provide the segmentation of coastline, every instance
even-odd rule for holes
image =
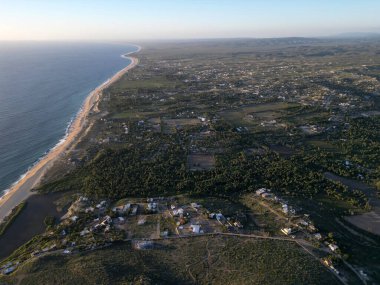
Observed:
[[[82,132],[87,133],[87,129],[91,128],[91,124],[88,124],[88,116],[93,111],[97,111],[97,104],[101,97],[102,91],[117,81],[130,70],[137,66],[139,62],[138,58],[129,55],[141,52],[141,47],[137,46],[138,50],[121,55],[121,58],[130,59],[131,63],[123,69],[119,71],[106,81],[94,89],[87,97],[75,118],[72,122],[64,138],[60,140],[54,148],[53,148],[34,165],[24,174],[21,177],[4,195],[0,197],[0,223],[12,210],[12,209],[34,194],[31,190],[37,186],[38,186],[46,172],[55,162],[66,154],[70,149],[74,147]]]

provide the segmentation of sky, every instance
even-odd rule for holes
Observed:
[[[380,0],[0,0],[0,40],[114,40],[159,39],[216,38],[255,37],[324,36],[353,32],[380,32]]]

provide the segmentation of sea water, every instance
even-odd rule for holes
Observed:
[[[39,42],[0,42],[0,195],[21,177],[35,163],[64,137],[69,124],[78,112],[85,99],[91,91],[132,62],[128,59],[124,58],[121,55],[138,50],[136,46],[127,44],[99,43]]]

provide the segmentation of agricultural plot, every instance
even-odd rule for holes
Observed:
[[[262,104],[252,105],[241,107],[235,110],[230,110],[224,111],[220,113],[221,117],[230,123],[236,126],[251,126],[263,124],[268,124],[275,120],[280,119],[287,114],[286,110],[290,108],[298,106],[297,104],[280,102],[276,102],[274,103],[268,103]]]
[[[201,171],[213,169],[215,165],[215,159],[213,155],[205,154],[190,154],[192,155],[188,155],[187,161],[188,169],[191,171]]]
[[[128,217],[123,225],[118,225],[118,228],[124,230],[126,233],[127,238],[158,238],[160,235],[160,215],[139,215],[134,217]]]
[[[176,131],[188,126],[194,126],[201,125],[201,121],[199,119],[195,118],[182,118],[180,119],[163,119],[163,129],[164,133],[171,134],[175,133]]]

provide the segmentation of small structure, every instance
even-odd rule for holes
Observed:
[[[256,191],[256,195],[260,196],[264,193],[268,191],[267,190],[266,188],[261,188],[257,190]]]
[[[298,222],[298,225],[303,226],[308,226],[309,224],[309,223],[302,219],[301,218]]]
[[[72,216],[70,219],[74,222],[75,222],[80,218],[77,216]]]
[[[243,228],[243,225],[239,222],[241,221],[236,221],[232,224],[236,227],[239,228]]]
[[[137,225],[144,225],[146,221],[146,218],[143,216],[144,217],[140,217],[137,222]]]
[[[199,225],[191,225],[192,232],[196,234],[202,233],[201,232],[201,226]]]
[[[147,241],[138,241],[134,242],[134,245],[135,249],[142,250],[152,249],[154,246],[154,245],[153,241],[149,241],[149,240]]]
[[[283,233],[286,235],[290,235],[292,233],[292,229],[290,228],[282,228],[281,231]]]
[[[96,210],[92,207],[88,207],[85,209],[85,213],[95,212],[93,211]]]
[[[88,234],[91,232],[86,228],[80,232],[80,236],[83,236]]]
[[[217,221],[223,225],[225,225],[227,221],[225,217],[224,218],[223,214],[219,213],[215,215],[217,216],[216,217]]]
[[[332,252],[335,252],[339,247],[337,245],[333,244],[329,244],[328,246]]]
[[[332,260],[328,258],[325,258],[322,260],[323,264],[324,264],[329,267],[333,266]]]
[[[271,193],[264,192],[266,193],[262,193],[261,196],[262,198],[269,199],[273,198],[273,194]]]
[[[109,224],[112,223],[112,219],[111,217],[107,215],[107,216],[104,217],[100,223],[100,224],[104,226]]]
[[[106,204],[108,202],[104,201],[101,201],[100,203],[96,205],[96,208],[99,209],[103,208]]]
[[[183,215],[184,211],[183,208],[177,208],[179,209],[174,209],[173,211],[173,215],[176,216],[178,216]]]
[[[135,216],[137,213],[138,209],[138,205],[134,205],[130,214],[131,216]]]
[[[196,203],[191,203],[191,207],[195,209],[196,210],[197,210],[202,206]]]
[[[320,233],[316,233],[313,235],[315,239],[320,240],[322,239],[322,235]]]
[[[130,210],[131,204],[129,203],[125,205],[124,205],[122,210],[123,212],[124,213],[125,213]]]
[[[310,224],[309,224],[308,228],[309,232],[316,232],[317,230],[317,229],[314,225]]]
[[[153,202],[149,203],[148,202],[147,208],[148,210],[153,212],[157,211],[157,203]]]

